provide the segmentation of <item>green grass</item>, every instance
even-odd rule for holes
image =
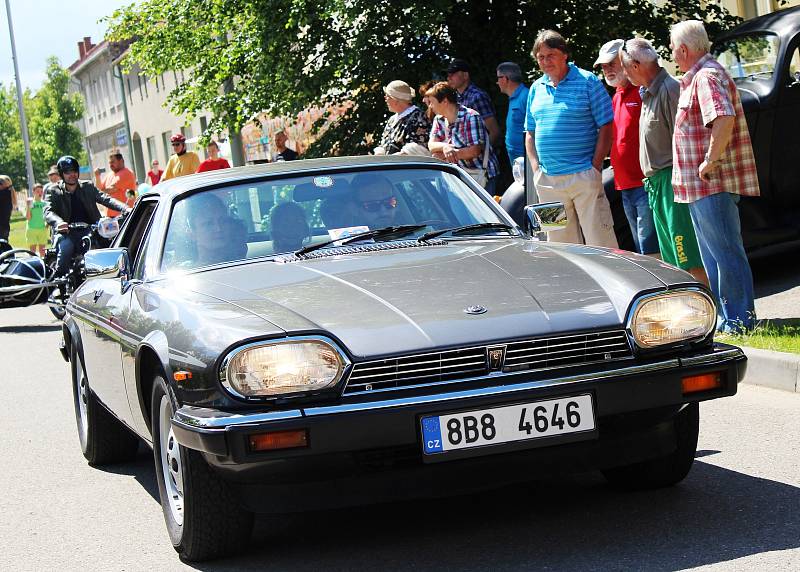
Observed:
[[[800,354],[800,320],[763,320],[752,332],[742,335],[735,335],[719,334],[715,336],[715,340],[725,343],[775,351]]]
[[[16,211],[12,213],[9,238],[9,243],[15,248],[27,248],[26,240],[25,236],[26,224],[25,216]]]

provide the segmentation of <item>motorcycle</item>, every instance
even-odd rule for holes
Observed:
[[[56,233],[51,247],[47,248],[43,258],[28,249],[12,248],[5,240],[0,240],[0,308],[25,307],[38,304],[47,304],[56,318],[63,319],[66,311],[66,304],[72,294],[86,278],[83,261],[85,252],[93,248],[106,248],[119,230],[119,218],[106,217],[94,224],[82,223],[69,223],[68,230],[80,230],[91,229],[90,233],[83,237],[70,263],[67,273],[63,276],[56,277],[57,241],[61,236]]]

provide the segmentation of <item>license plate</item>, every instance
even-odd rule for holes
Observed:
[[[493,408],[426,417],[421,418],[423,448],[424,454],[431,455],[456,450],[529,440],[594,430],[595,424],[592,397],[588,394],[526,403]]]

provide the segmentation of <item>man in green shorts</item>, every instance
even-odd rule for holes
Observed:
[[[662,259],[666,262],[689,272],[699,282],[708,285],[708,279],[703,266],[688,205],[674,202],[674,195],[671,182],[672,170],[672,138],[680,88],[679,84],[658,62],[658,55],[651,44],[643,38],[634,38],[627,41],[619,52],[621,62],[631,82],[640,86],[642,105],[639,127],[640,131],[640,162],[645,179],[644,184],[652,211]]]

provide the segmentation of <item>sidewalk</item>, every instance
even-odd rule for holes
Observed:
[[[748,359],[747,373],[743,381],[745,383],[764,386],[776,389],[800,393],[800,355],[796,354],[765,350],[741,346]]]

